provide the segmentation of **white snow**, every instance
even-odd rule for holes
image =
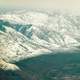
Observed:
[[[23,24],[27,25],[28,24],[32,24],[31,28],[28,28],[30,29],[24,31],[24,33],[26,33],[30,32],[32,33],[31,38],[30,40],[25,34],[23,34],[20,32],[21,30],[20,31],[16,31],[16,27],[15,30],[12,26],[10,27],[9,25],[9,27],[5,25],[4,28],[5,26],[6,31],[4,32],[0,31],[0,49],[1,49],[0,53],[0,57],[4,59],[9,62],[13,62],[21,60],[26,58],[33,57],[37,56],[42,54],[49,53],[55,50],[56,49],[65,48],[67,47],[70,51],[70,48],[74,47],[75,49],[77,45],[78,47],[80,43],[80,42],[79,42],[80,25],[78,26],[77,27],[76,22],[79,23],[76,17],[72,17],[73,16],[73,14],[70,18],[70,16],[65,14],[65,15],[62,14],[50,16],[50,15],[46,13],[36,12],[25,12],[27,13],[14,14],[10,15],[12,14],[1,15],[0,18],[2,20],[7,21],[11,24],[20,24],[24,25]],[[71,22],[71,17],[72,19],[72,21]],[[22,26],[23,28],[25,27],[23,26]],[[72,22],[73,21],[74,21],[74,23]],[[6,49],[3,49],[4,48]]]

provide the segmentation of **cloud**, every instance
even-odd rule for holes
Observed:
[[[22,6],[27,7],[25,6],[38,7],[43,7],[56,8],[62,8],[73,9],[80,8],[80,3],[79,5],[80,1],[80,0],[0,0],[0,5],[7,6]]]

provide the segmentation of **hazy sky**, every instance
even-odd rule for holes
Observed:
[[[0,6],[14,6],[12,7],[17,6],[21,6],[26,7],[28,5],[34,7],[32,6],[40,7],[44,7],[57,8],[61,8],[74,9],[79,9],[80,7],[80,0],[0,0]]]

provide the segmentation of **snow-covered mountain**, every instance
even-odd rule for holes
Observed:
[[[65,50],[65,49],[69,50],[74,49],[78,49],[79,51],[80,41],[80,25],[79,20],[80,22],[80,18],[79,14],[78,16],[70,14],[62,13],[61,12],[59,13],[52,12],[51,14],[49,13],[35,12],[37,11],[29,12],[30,11],[23,13],[19,12],[14,14],[10,14],[0,15],[0,58],[5,60],[7,62],[13,63],[17,61],[19,61],[30,57],[34,57],[43,54],[51,53],[55,51],[56,50]]]

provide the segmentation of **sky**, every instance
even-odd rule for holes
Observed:
[[[48,8],[46,7],[51,8],[59,8],[66,9],[64,8],[69,9],[79,9],[80,7],[80,0],[0,0],[0,6],[4,7],[7,6],[16,7],[14,6],[19,7],[28,7],[26,6],[35,7],[39,7]]]

